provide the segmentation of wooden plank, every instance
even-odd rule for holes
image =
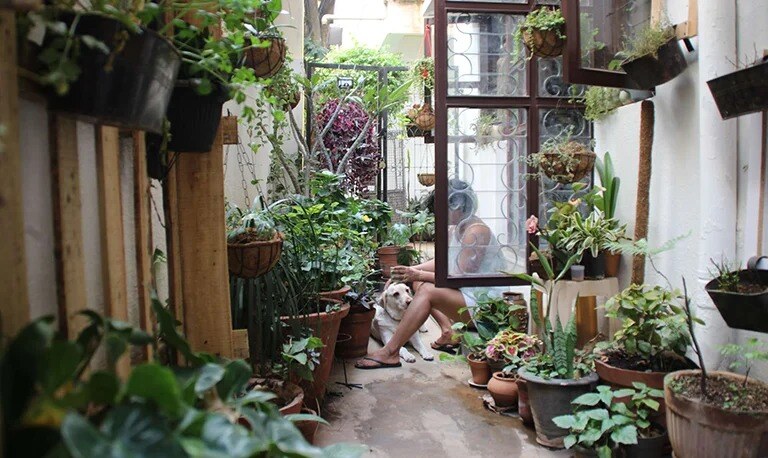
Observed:
[[[0,318],[2,335],[13,336],[26,324],[30,317],[26,270],[22,192],[21,179],[21,159],[18,118],[19,114],[18,87],[16,73],[16,32],[15,17],[13,11],[0,11],[0,253],[0,294],[3,304]]]
[[[168,270],[169,298],[169,306],[176,319],[180,321],[183,319],[183,295],[181,267],[179,232],[178,201],[176,189],[176,167],[172,167],[169,171],[166,179],[163,183],[163,198],[166,239]]]
[[[249,352],[248,329],[236,329],[232,331],[233,349],[233,357],[239,359],[249,359]]]
[[[661,20],[664,10],[665,0],[651,0],[651,15],[650,20],[651,24],[657,24]]]
[[[116,127],[98,126],[96,130],[96,147],[101,235],[102,269],[103,286],[105,299],[105,313],[113,319],[128,322],[128,313],[123,219],[120,180],[120,156],[119,131]],[[130,369],[130,357],[127,352],[117,363],[117,373],[122,377],[127,376]]]
[[[153,316],[151,308],[151,301],[150,290],[152,286],[152,256],[153,246],[151,228],[150,182],[147,174],[145,132],[135,131],[133,135],[134,167],[134,204],[135,226],[136,259],[137,271],[139,319],[142,329],[151,334],[153,330]],[[145,350],[145,357],[149,360],[151,347],[147,346]]]
[[[212,151],[203,154],[181,153],[176,161],[176,180],[179,244],[172,248],[180,250],[182,285],[184,301],[183,312],[183,321],[185,333],[194,350],[207,352],[226,357],[232,357],[233,352],[224,214],[223,210],[224,190],[222,134],[220,128]]]
[[[60,331],[72,339],[86,322],[82,317],[77,317],[76,313],[88,306],[87,301],[83,239],[82,208],[80,186],[77,129],[76,120],[59,115],[51,115],[49,129],[54,211],[54,228],[55,246],[54,251],[57,275],[57,297],[59,316]]]

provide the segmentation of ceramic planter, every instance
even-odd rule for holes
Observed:
[[[343,359],[350,359],[362,357],[367,354],[372,322],[375,315],[375,309],[367,309],[359,305],[351,307],[348,315],[341,320],[339,334],[346,334],[352,337],[348,341],[336,343],[335,352],[336,357]]]
[[[648,90],[669,81],[684,71],[687,67],[687,63],[678,43],[677,38],[673,38],[659,48],[656,56],[651,55],[647,55],[631,60],[626,61],[621,64],[622,69],[626,72],[629,78],[637,84],[638,88]]]
[[[229,272],[233,275],[244,278],[254,278],[262,275],[273,269],[281,257],[283,241],[279,234],[269,241],[257,241],[244,244],[239,244],[227,243],[228,264]]]
[[[477,385],[483,386],[488,385],[490,378],[491,380],[492,373],[487,360],[483,359],[478,359],[472,354],[467,355],[467,359],[472,375],[472,381]]]
[[[723,119],[728,119],[738,116],[768,109],[768,57],[763,57],[762,61],[751,66],[714,79],[707,82],[708,86]]]
[[[704,287],[718,309],[721,315],[729,327],[760,332],[768,332],[768,291],[750,294],[718,290],[718,279],[713,279]],[[743,281],[753,278],[763,285],[768,284],[768,272],[743,270],[739,272],[739,278]]]
[[[494,400],[495,405],[498,407],[512,407],[517,405],[518,399],[518,387],[514,377],[511,378],[503,377],[503,372],[495,372],[492,377],[488,382],[488,386],[487,388]]]
[[[311,408],[319,407],[324,397],[326,387],[333,363],[333,356],[341,320],[349,313],[350,305],[342,304],[340,310],[329,312],[325,312],[293,317],[281,317],[282,321],[289,324],[299,323],[308,327],[312,330],[314,336],[320,338],[324,346],[320,351],[320,363],[314,368],[312,381],[303,381],[299,384],[304,390],[305,405]]]
[[[721,458],[726,457],[755,458],[768,455],[768,450],[761,449],[761,443],[768,432],[768,412],[734,412],[703,404],[697,400],[684,398],[670,389],[670,383],[679,377],[699,377],[700,370],[686,370],[668,374],[665,378],[665,393],[668,433],[676,458]],[[742,383],[743,376],[726,372],[713,371],[708,373],[711,377],[715,375],[732,379],[737,384]],[[754,380],[753,383],[763,383]]]
[[[565,39],[560,37],[565,35],[564,25],[559,31],[551,30],[530,29],[523,32],[523,41],[532,54],[540,58],[552,58],[562,55],[565,44]]]
[[[537,435],[537,442],[542,445],[555,448],[563,448],[563,438],[568,434],[568,430],[560,428],[553,423],[552,418],[562,415],[568,415],[572,413],[572,401],[579,396],[591,391],[598,380],[598,373],[591,373],[579,379],[544,379],[521,368],[518,372],[519,376],[527,382],[528,395]]]
[[[141,34],[130,33],[120,21],[94,14],[80,15],[75,34],[87,35],[104,43],[111,49],[117,47],[116,37],[127,34],[128,38],[122,45],[120,52],[114,53],[110,71],[105,69],[111,56],[93,48],[81,45],[78,63],[81,73],[78,79],[71,84],[66,95],[60,96],[53,94],[49,97],[49,109],[68,114],[90,122],[157,133],[161,133],[181,61],[180,54],[166,38],[151,30],[143,29]],[[75,14],[63,14],[59,19],[69,26],[74,20]]]
[[[530,407],[527,383],[524,379],[518,378],[517,382],[518,388],[518,413],[523,423],[528,426],[533,426],[534,422],[532,413]]]

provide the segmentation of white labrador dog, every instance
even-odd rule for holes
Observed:
[[[380,341],[385,345],[389,342],[401,320],[404,313],[412,300],[411,289],[404,283],[392,283],[381,295],[378,302],[375,306],[376,312],[371,327],[373,337]],[[425,361],[432,361],[434,357],[429,348],[420,338],[420,332],[418,331],[410,337],[409,341],[412,346]],[[401,347],[399,354],[401,358],[407,362],[412,363],[416,361],[415,356],[408,351],[405,347]]]

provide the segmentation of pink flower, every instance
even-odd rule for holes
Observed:
[[[538,218],[534,215],[532,215],[527,219],[526,224],[526,229],[528,234],[535,234],[538,228]]]

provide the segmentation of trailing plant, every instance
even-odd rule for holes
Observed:
[[[431,57],[425,57],[414,62],[411,71],[412,77],[416,82],[417,89],[422,96],[424,95],[424,90],[434,91],[434,77],[435,70],[434,59]]]
[[[37,319],[22,329],[4,350],[0,363],[4,451],[9,456],[68,456],[79,457],[112,456],[217,456],[248,457],[273,455],[311,457],[361,456],[362,451],[359,447],[339,445],[322,449],[309,445],[290,420],[282,416],[270,401],[274,394],[246,389],[252,372],[243,360],[226,361],[207,354],[194,352],[175,328],[176,321],[154,296],[152,305],[158,321],[158,331],[153,337],[127,323],[104,318],[89,309],[80,313],[88,319],[88,323],[73,341],[57,336],[55,320],[50,316]],[[170,367],[154,360],[135,366],[124,379],[115,374],[115,366],[131,345],[146,346],[153,345],[152,355],[164,356],[169,348],[182,354],[186,365]],[[108,364],[106,369],[97,367],[92,358],[100,347],[106,350]]]
[[[581,101],[585,106],[585,110],[584,115],[585,119],[592,121],[599,121],[611,114],[618,108],[630,102],[628,93],[624,90],[613,88],[595,86],[591,86],[585,92]]]
[[[525,160],[527,165],[536,168],[542,173],[546,173],[551,179],[572,182],[577,167],[580,163],[580,155],[587,153],[593,153],[587,145],[571,139],[571,131],[570,128],[566,135],[551,138],[545,141],[538,152],[527,156]],[[532,177],[528,175],[528,178],[535,178],[536,174]]]
[[[606,301],[605,308],[607,317],[619,319],[623,326],[613,335],[613,342],[598,344],[598,348],[602,350],[613,348],[617,345],[630,357],[637,356],[650,363],[655,371],[669,371],[665,366],[667,359],[662,356],[670,356],[670,352],[676,354],[678,360],[683,358],[692,340],[687,329],[685,314],[678,304],[682,298],[679,291],[671,291],[660,286],[637,285],[633,284],[622,292]]]
[[[564,439],[564,446],[569,449],[577,445],[583,448],[596,451],[598,457],[607,458],[614,456],[614,451],[622,446],[637,444],[637,439],[655,436],[650,419],[658,411],[663,394],[661,390],[649,388],[645,384],[634,382],[633,389],[612,390],[609,386],[601,385],[596,388],[596,392],[586,393],[573,400],[574,411],[573,415],[564,415],[553,418],[553,422],[560,428],[568,429],[569,433]],[[629,401],[625,403],[617,400],[628,397]]]
[[[534,10],[526,16],[524,20],[516,30],[513,35],[513,57],[520,58],[521,45],[524,41],[526,33],[532,33],[534,30],[554,32],[561,39],[567,38],[563,32],[565,25],[565,20],[559,8],[553,7],[541,7]],[[528,58],[532,58],[532,53]]]
[[[567,323],[563,325],[558,312],[555,318],[555,326],[552,325],[551,315],[553,292],[556,285],[565,275],[579,255],[574,255],[569,258],[559,273],[555,274],[552,265],[547,257],[543,255],[535,245],[531,244],[532,249],[538,257],[546,275],[548,281],[522,273],[513,273],[514,277],[530,282],[533,289],[537,287],[545,292],[547,299],[547,303],[542,317],[539,311],[538,299],[536,294],[532,294],[530,299],[531,315],[537,327],[540,339],[543,343],[543,353],[530,359],[526,369],[544,378],[578,379],[592,371],[592,362],[589,355],[576,351],[576,345],[577,337],[575,315],[572,308],[572,313]]]

